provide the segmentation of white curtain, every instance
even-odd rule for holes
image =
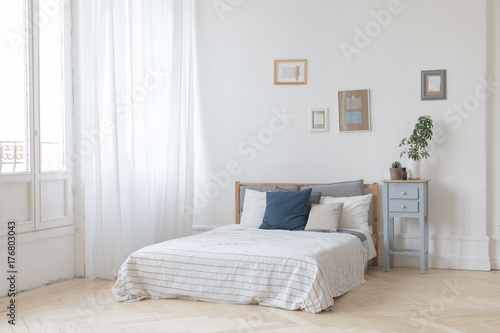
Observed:
[[[192,107],[191,0],[92,0],[87,3],[83,16],[83,34],[92,33],[92,45],[84,45],[82,57],[93,57],[92,61],[81,61],[92,65],[82,69],[93,79],[84,84],[93,88],[93,104],[84,108],[84,133],[95,133],[95,128],[99,130],[90,154],[84,154],[85,212],[85,247],[87,276],[115,279],[120,266],[130,253],[147,245],[191,234],[192,223],[189,211],[193,201]]]

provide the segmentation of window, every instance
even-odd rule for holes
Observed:
[[[70,196],[71,176],[65,165],[65,150],[72,142],[66,130],[71,122],[71,88],[70,55],[70,0],[16,0],[4,2],[0,17],[0,96],[2,103],[0,110],[0,235],[5,233],[3,229],[9,219],[17,221],[21,232],[55,227],[71,223],[70,212]]]
[[[64,122],[65,118],[64,111],[64,28],[64,15],[62,6],[60,1],[52,0],[39,0],[39,48],[39,93],[40,137],[40,163],[41,171],[56,171],[64,169]]]
[[[0,173],[19,172],[29,171],[29,129],[31,125],[29,121],[28,90],[27,50],[25,41],[27,40],[26,11],[26,5],[21,1],[10,1],[3,4],[4,10],[0,11],[0,36],[2,36],[0,52],[0,71],[2,75],[0,79],[0,96],[3,106],[0,110]]]
[[[65,130],[64,47],[64,9],[62,0],[15,1],[5,2],[4,9],[0,13],[0,36],[4,36],[0,53],[0,69],[3,74],[0,80],[0,94],[4,107],[0,109],[0,144],[1,148],[0,173],[15,173],[31,171],[30,164],[32,155],[41,155],[37,160],[41,171],[64,171]],[[39,140],[39,151],[31,154],[31,132],[36,134],[34,140]]]

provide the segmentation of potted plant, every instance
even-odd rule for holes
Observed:
[[[392,163],[392,167],[390,169],[390,174],[391,180],[401,180],[402,167],[400,162],[399,161],[395,161]]]
[[[430,116],[420,116],[414,127],[413,133],[409,137],[403,138],[399,146],[404,148],[400,155],[400,157],[406,154],[408,163],[407,166],[410,180],[415,179],[420,179],[420,169],[422,160],[431,157],[427,149],[429,142],[432,138],[433,132],[432,133],[433,122]]]

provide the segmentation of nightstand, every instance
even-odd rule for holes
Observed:
[[[394,268],[394,255],[418,256],[420,260],[420,273],[424,274],[428,267],[428,185],[430,179],[425,179],[421,180],[383,180],[383,215],[384,237],[384,271],[388,272],[390,268]],[[405,249],[394,249],[394,217],[407,218],[419,218],[419,250]]]

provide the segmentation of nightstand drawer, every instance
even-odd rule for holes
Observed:
[[[419,201],[417,200],[391,200],[389,203],[389,211],[391,212],[412,213],[418,213],[419,209]]]
[[[389,198],[402,199],[418,199],[419,197],[419,193],[418,188],[405,186],[405,184],[393,184],[389,189]]]

